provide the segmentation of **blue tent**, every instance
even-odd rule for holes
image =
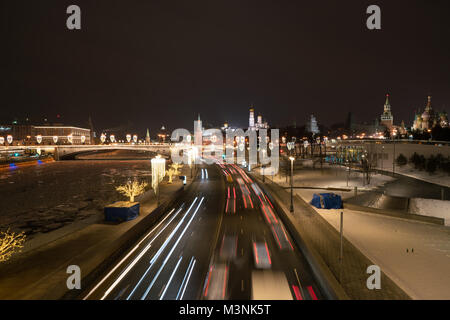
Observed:
[[[316,208],[327,209],[339,209],[343,208],[343,204],[342,201],[341,196],[331,193],[322,193],[318,195],[314,193],[313,198],[310,203],[310,204],[316,207]]]

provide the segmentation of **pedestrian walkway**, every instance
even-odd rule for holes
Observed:
[[[450,268],[450,228],[440,225],[395,218],[363,211],[344,209],[344,234],[347,239],[384,272],[410,296],[415,299],[450,299],[450,276],[448,272]],[[339,212],[334,210],[313,209],[338,231],[340,226]],[[311,198],[311,191],[298,190],[294,192],[306,201]]]

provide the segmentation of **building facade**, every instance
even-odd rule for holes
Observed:
[[[89,129],[76,127],[72,126],[54,125],[37,126],[33,125],[18,125],[15,124],[11,125],[1,125],[0,136],[5,136],[10,135],[13,139],[12,145],[35,145],[40,144],[44,145],[67,144],[91,144],[91,130]]]
[[[430,130],[437,126],[444,128],[448,127],[449,123],[447,114],[445,111],[441,112],[435,112],[432,106],[431,100],[431,96],[428,96],[428,100],[423,112],[421,114],[420,110],[415,113],[414,121],[413,124],[412,129],[421,132]]]
[[[269,128],[268,123],[263,121],[262,115],[258,115],[256,124],[255,121],[255,110],[253,106],[254,105],[251,105],[249,111],[249,130],[257,131],[260,129],[267,129]]]

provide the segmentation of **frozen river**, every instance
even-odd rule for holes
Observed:
[[[0,171],[0,229],[10,228],[17,231],[24,231],[29,235],[41,232],[45,233],[59,228],[70,223],[95,215],[102,215],[104,205],[124,198],[115,191],[115,187],[124,183],[129,179],[147,180],[150,185],[151,173],[150,160],[74,160],[38,164],[34,166],[13,168]]]

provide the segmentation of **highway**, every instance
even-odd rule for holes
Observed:
[[[278,273],[282,273],[286,276],[291,292],[292,298],[297,300],[322,299],[323,296],[313,278],[307,262],[292,240],[269,199],[258,185],[246,174],[244,169],[236,165],[227,165],[221,164],[220,169],[226,180],[225,198],[226,206],[219,236],[219,241],[214,251],[213,261],[212,265],[226,265],[228,272],[228,282],[223,299],[239,299],[248,300],[252,299],[251,280],[251,272],[257,269],[255,259],[255,244],[267,244],[271,265],[269,269]],[[228,249],[231,245],[234,239],[235,250]],[[209,292],[205,297],[205,289],[203,290],[203,298],[208,298]]]
[[[292,299],[322,299],[322,293],[312,278],[308,265],[288,234],[268,198],[261,189],[239,166],[233,165],[216,164],[199,166],[196,178],[184,196],[177,200],[176,204],[165,213],[159,222],[102,275],[83,299],[130,299],[134,300],[183,299],[237,299],[248,300],[252,299],[252,271],[264,268],[285,275]]]
[[[203,168],[199,170],[197,179],[193,181],[188,192],[182,197],[177,202],[148,233],[118,261],[112,265],[109,271],[98,279],[97,283],[83,299],[125,299],[138,300],[150,299],[154,300],[163,299],[196,299],[201,296],[202,287],[212,252],[213,245],[217,240],[217,236],[224,204],[223,194],[224,183],[219,171],[212,166],[207,169]]]

